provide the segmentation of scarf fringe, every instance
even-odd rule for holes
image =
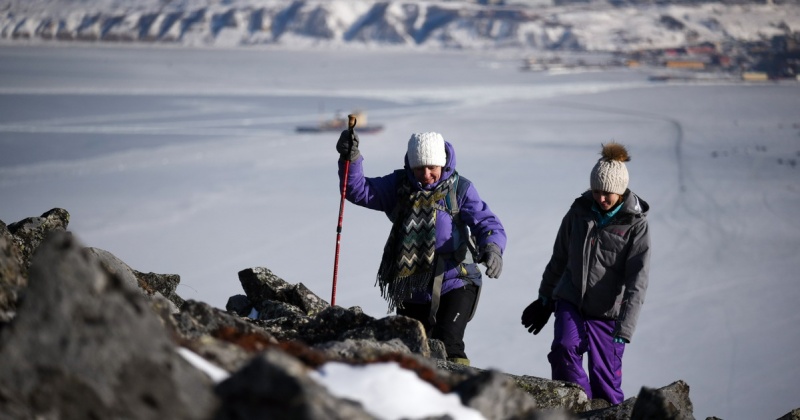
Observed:
[[[414,292],[426,292],[433,277],[433,272],[426,272],[403,277],[396,278],[390,282],[382,281],[381,276],[376,279],[376,285],[380,288],[381,296],[389,303],[387,314],[392,312],[399,308],[403,308],[402,302],[410,298]]]

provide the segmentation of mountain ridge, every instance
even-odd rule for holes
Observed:
[[[147,43],[195,46],[225,47],[259,45],[290,47],[347,47],[368,48],[391,47],[470,50],[510,49],[626,52],[645,49],[668,48],[704,43],[749,42],[768,41],[772,36],[800,33],[800,2],[776,4],[756,3],[727,3],[618,5],[594,2],[551,5],[532,4],[485,5],[467,2],[310,0],[306,1],[146,1],[133,4],[126,1],[97,0],[54,4],[48,1],[8,1],[0,10],[0,39],[1,43],[61,41]]]

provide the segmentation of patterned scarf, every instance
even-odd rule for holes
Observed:
[[[426,291],[434,275],[434,264],[436,237],[436,210],[444,208],[436,202],[445,198],[453,187],[456,176],[452,176],[431,191],[412,190],[409,180],[404,177],[398,192],[398,204],[393,219],[393,225],[386,243],[377,277],[376,283],[380,288],[381,294],[389,303],[388,314],[397,308],[402,308],[402,301],[410,298],[413,292]]]

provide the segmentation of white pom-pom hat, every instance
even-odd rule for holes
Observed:
[[[590,175],[590,186],[592,190],[598,190],[623,195],[627,189],[629,181],[629,175],[625,163],[630,160],[627,150],[623,145],[612,142],[602,146],[601,157],[593,168]]]
[[[409,140],[408,145],[407,154],[408,162],[411,168],[415,168],[425,166],[445,166],[446,160],[445,142],[441,134],[434,132],[425,132],[421,133],[414,133]]]

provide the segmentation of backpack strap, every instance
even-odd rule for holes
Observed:
[[[451,216],[456,227],[455,232],[458,235],[457,242],[461,244],[457,253],[461,251],[460,247],[466,245],[468,252],[465,252],[465,258],[461,259],[464,263],[474,263],[477,257],[477,248],[475,239],[467,225],[462,222],[460,215],[460,210],[459,203],[463,201],[469,188],[473,184],[467,178],[460,176],[457,172],[453,175],[458,177],[456,183],[456,188],[446,197],[445,202],[448,212]]]
[[[463,201],[469,188],[473,184],[466,178],[459,175],[457,182],[456,193],[453,202],[454,203],[452,215],[453,221],[457,228],[457,233],[464,236],[463,240],[464,244],[460,247],[460,251],[466,244],[466,249],[470,252],[466,252],[462,263],[469,264],[477,262],[477,242],[475,236],[471,234],[469,227],[461,221],[460,214],[459,203]],[[468,317],[468,322],[472,320],[477,309],[479,299],[482,287],[477,284],[476,297],[471,311]]]
[[[455,186],[445,198],[445,211],[452,217],[454,228],[453,233],[459,246],[454,253],[437,255],[437,262],[432,291],[431,309],[429,315],[429,325],[435,325],[441,294],[441,289],[444,273],[444,260],[453,259],[462,264],[475,264],[477,257],[477,249],[475,240],[468,226],[461,221],[459,203],[464,200],[471,183],[467,178],[460,176],[457,172],[452,175],[457,177]],[[477,285],[477,296],[467,320],[471,320],[476,311],[478,298],[480,294],[481,287]]]

